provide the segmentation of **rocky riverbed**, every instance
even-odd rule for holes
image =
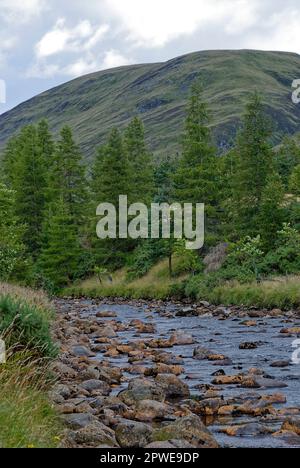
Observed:
[[[300,366],[291,362],[296,339],[300,337],[300,312],[263,311],[217,308],[205,303],[194,305],[116,301],[99,301],[63,299],[56,301],[57,317],[53,332],[61,350],[60,359],[52,366],[58,380],[50,395],[66,425],[63,447],[147,447],[151,448],[232,447],[300,447]]]

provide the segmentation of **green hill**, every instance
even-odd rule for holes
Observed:
[[[300,132],[300,105],[293,104],[291,100],[291,84],[294,79],[300,78],[300,55],[288,53],[249,51],[243,51],[206,51],[189,54],[164,63],[133,65],[94,73],[74,80],[43,93],[0,116],[0,148],[4,145],[8,138],[25,125],[45,117],[49,120],[51,128],[56,132],[65,122],[73,128],[76,137],[87,157],[93,155],[95,147],[104,141],[110,129],[115,126],[123,128],[134,115],[139,115],[145,123],[148,142],[155,155],[161,157],[166,154],[174,154],[180,146],[180,136],[182,132],[186,102],[190,86],[199,76],[203,81],[205,98],[209,103],[212,111],[214,133],[220,148],[230,145],[237,129],[245,101],[249,93],[255,89],[263,94],[268,111],[276,123],[274,143],[278,143],[283,134]]]

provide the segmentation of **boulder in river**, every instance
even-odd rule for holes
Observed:
[[[165,392],[166,398],[170,399],[181,398],[185,398],[190,396],[189,386],[174,375],[170,374],[158,374],[155,380],[158,385],[163,388],[164,392]]]
[[[194,415],[190,415],[179,419],[172,423],[154,431],[153,438],[157,441],[169,441],[174,439],[180,440],[184,440],[191,444],[194,447],[201,448],[199,447],[213,448],[217,448],[218,444],[215,439],[206,427],[198,416]]]
[[[117,426],[115,432],[117,441],[122,448],[141,448],[146,446],[153,441],[152,437],[153,431],[151,426],[144,423],[128,420],[122,420]]]

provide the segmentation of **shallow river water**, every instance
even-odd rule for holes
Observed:
[[[279,332],[285,327],[300,327],[300,320],[269,317],[255,320],[258,325],[251,327],[247,327],[241,323],[246,319],[231,317],[223,320],[210,316],[188,317],[176,317],[175,313],[179,306],[168,305],[157,311],[155,307],[151,308],[146,304],[131,305],[126,303],[104,302],[98,304],[83,299],[80,303],[80,316],[85,317],[91,317],[100,311],[113,311],[117,313],[117,320],[123,323],[128,323],[134,319],[155,323],[157,330],[156,335],[137,335],[136,331],[132,329],[122,332],[118,332],[118,338],[122,340],[123,344],[139,339],[143,336],[147,339],[154,338],[169,338],[174,331],[183,331],[192,335],[197,343],[191,345],[179,346],[163,350],[183,357],[185,372],[179,377],[189,385],[191,394],[197,396],[199,392],[198,386],[202,384],[211,384],[213,378],[212,374],[222,368],[229,375],[234,375],[255,368],[263,369],[272,378],[283,381],[287,384],[287,388],[248,390],[229,385],[222,387],[222,394],[225,398],[256,393],[261,395],[266,394],[283,393],[287,399],[287,404],[281,406],[292,408],[300,408],[300,365],[291,364],[288,368],[274,368],[270,365],[277,361],[290,361],[294,350],[292,346],[297,336],[284,335]],[[271,425],[273,430],[280,430],[282,421],[255,420],[248,416],[233,418],[229,417],[206,421],[218,441],[223,446],[236,447],[286,447],[286,443],[271,436],[247,437],[229,437],[220,433],[221,427],[250,422],[260,422],[266,426]],[[193,359],[193,351],[197,345],[210,349],[215,353],[224,355],[232,360],[232,365],[221,368],[217,362],[201,361]],[[128,358],[125,354],[116,358],[109,358],[112,366],[128,367]],[[243,342],[261,342],[257,350],[240,350],[239,345]],[[115,390],[115,394],[128,386],[128,382]],[[128,374],[128,379],[136,378],[136,375]],[[142,364],[151,366],[151,362],[146,362]],[[174,314],[165,314],[165,312],[174,312]],[[97,358],[103,358],[100,353]]]

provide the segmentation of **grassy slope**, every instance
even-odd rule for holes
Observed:
[[[286,310],[300,307],[300,276],[288,276],[288,277],[268,279],[259,284],[255,283],[241,284],[237,282],[229,282],[210,291],[203,296],[199,295],[200,288],[195,288],[190,297],[194,300],[205,300],[217,305],[236,306],[244,306],[249,307],[254,306],[267,309],[280,308]],[[158,264],[146,275],[142,278],[131,282],[126,282],[126,270],[121,270],[114,274],[113,283],[105,281],[101,286],[96,278],[92,278],[85,281],[64,291],[63,294],[78,297],[84,296],[89,297],[120,297],[136,299],[167,299],[172,298],[173,294],[179,294],[177,298],[182,297],[184,289],[184,284],[187,277],[186,275],[176,278],[170,279],[168,275],[167,261],[165,260]]]
[[[129,66],[100,72],[79,78],[42,94],[24,103],[0,117],[0,147],[16,131],[26,124],[48,117],[52,128],[56,131],[65,123],[70,124],[75,132],[76,138],[88,156],[92,155],[95,147],[103,141],[113,126],[125,126],[134,115],[139,114],[145,122],[148,142],[156,155],[173,154],[178,151],[184,118],[184,111],[190,85],[199,75],[203,81],[205,98],[209,103],[213,114],[215,133],[219,146],[228,145],[234,136],[248,93],[256,89],[264,94],[269,112],[277,122],[276,141],[279,141],[282,133],[293,133],[300,130],[300,107],[293,104],[291,100],[291,84],[294,79],[299,78],[300,56],[295,54],[272,52],[242,51],[205,51],[191,54],[177,58],[165,63]]]
[[[7,351],[7,364],[0,364],[0,448],[52,448],[58,445],[62,429],[58,418],[47,397],[47,393],[50,383],[48,379],[48,365],[44,358],[39,358],[33,355],[32,351],[23,347],[19,349],[15,341]],[[6,284],[0,283],[0,311],[3,315],[3,304],[9,299],[27,307],[29,315],[41,314],[45,320],[50,320],[51,314],[50,306],[47,297],[42,293]],[[14,329],[14,323],[12,322],[9,332],[9,336]]]
[[[180,284],[186,277],[185,275],[175,278],[170,279],[168,271],[168,260],[163,260],[153,267],[150,272],[143,277],[129,282],[126,279],[126,269],[120,270],[113,274],[113,281],[112,283],[107,280],[101,285],[97,278],[91,278],[79,284],[64,291],[63,295],[85,295],[91,297],[118,297],[131,298],[154,299],[164,299],[170,296],[174,285]]]

